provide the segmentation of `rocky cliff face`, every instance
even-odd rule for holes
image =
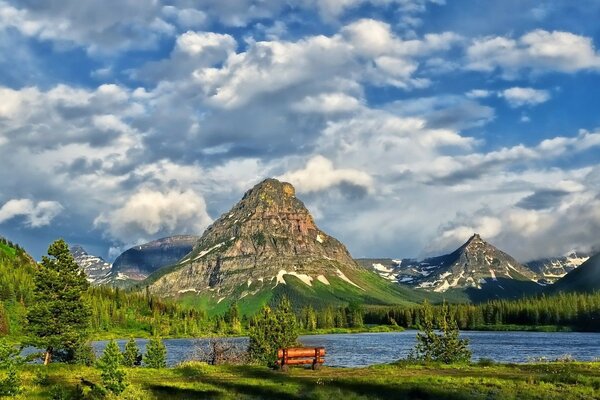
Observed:
[[[100,257],[89,254],[86,251],[82,246],[75,245],[70,247],[70,250],[75,260],[85,273],[89,282],[93,284],[101,284],[108,283],[108,276],[112,269],[112,265]]]
[[[174,264],[191,251],[198,238],[197,236],[187,235],[178,235],[160,239],[138,246],[129,249],[117,257],[113,265],[111,276],[111,280],[116,281],[132,280],[137,281],[142,280],[154,272],[162,267]]]
[[[245,193],[241,201],[211,225],[196,244],[193,250],[181,260],[179,264],[155,279],[149,288],[152,292],[164,295],[173,295],[190,292],[211,294],[222,298],[237,293],[241,298],[264,289],[286,284],[286,280],[293,276],[308,286],[318,283],[328,286],[332,277],[340,279],[350,286],[359,287],[346,274],[359,269],[344,245],[318,228],[308,210],[296,196],[294,187],[290,184],[273,179],[267,179]]]

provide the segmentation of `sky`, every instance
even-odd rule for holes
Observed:
[[[245,191],[268,176],[291,182],[323,230],[344,242],[354,257],[420,257],[439,254],[457,247],[475,232],[521,261],[599,248],[600,237],[600,1],[356,0],[85,0],[0,0],[0,235],[19,243],[38,259],[56,237],[85,246],[88,251],[111,260],[128,247],[171,234],[201,234],[206,227],[239,200]]]

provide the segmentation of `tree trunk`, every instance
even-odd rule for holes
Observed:
[[[44,364],[44,365],[48,365],[51,361],[52,355],[52,348],[48,348],[45,353]]]

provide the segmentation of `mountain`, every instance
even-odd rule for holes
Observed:
[[[511,257],[485,241],[478,234],[474,234],[466,243],[450,254],[429,258],[419,261],[412,259],[366,259],[360,260],[361,264],[384,278],[398,283],[412,286],[418,289],[442,293],[455,293],[459,291],[466,293],[469,299],[477,301],[492,298],[503,298],[520,297],[524,294],[538,293],[542,287],[537,283],[538,277],[534,272]]]
[[[561,291],[566,292],[592,292],[600,290],[600,254],[597,254],[591,257],[577,268],[566,275],[549,288],[549,292],[557,292]]]
[[[242,199],[228,212],[224,214],[209,227],[195,245],[192,251],[176,264],[158,271],[143,282],[151,292],[164,296],[186,297],[188,302],[216,305],[242,299],[240,307],[258,307],[278,295],[285,294],[298,303],[309,303],[321,306],[327,303],[340,303],[354,301],[375,304],[398,304],[412,298],[418,301],[424,297],[410,289],[398,287],[362,269],[352,258],[345,246],[333,237],[319,229],[303,203],[296,197],[294,188],[291,184],[272,179],[266,179],[245,193]]]
[[[74,245],[70,247],[71,253],[77,263],[85,273],[89,282],[93,284],[103,284],[108,283],[109,279],[108,277],[112,269],[112,265],[100,257],[89,254],[86,251],[81,245]]]
[[[562,257],[548,258],[531,261],[525,264],[529,268],[540,276],[541,279],[548,283],[553,283],[578,267],[590,258],[589,255],[575,252],[571,252],[567,255]]]
[[[114,283],[130,281],[141,281],[162,267],[170,265],[175,263],[191,251],[198,238],[197,236],[187,235],[177,235],[156,240],[128,249],[115,259],[110,276],[110,280]]]

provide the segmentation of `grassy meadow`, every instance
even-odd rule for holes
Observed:
[[[185,363],[175,368],[156,370],[144,368],[126,368],[129,386],[120,398],[125,399],[278,399],[346,399],[562,399],[592,399],[600,397],[600,363],[554,362],[535,364],[488,364],[484,363],[469,365],[419,365],[402,363],[364,368],[332,368],[324,367],[318,371],[301,368],[292,368],[288,374],[256,366],[211,366],[199,363]],[[99,372],[93,368],[57,364],[49,366],[47,376],[41,378],[39,371],[44,367],[30,365],[26,366],[23,373],[25,391],[17,398],[33,399],[60,398],[58,394],[69,396],[68,390],[72,390],[84,379],[87,385],[100,382]],[[61,392],[56,385],[66,389]]]

